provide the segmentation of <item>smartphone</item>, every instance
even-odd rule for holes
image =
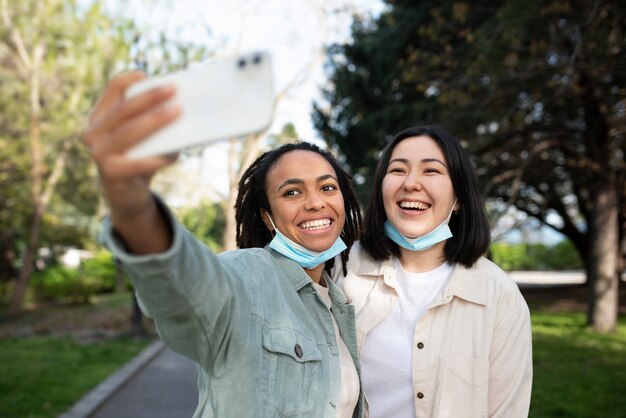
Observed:
[[[182,113],[176,121],[156,132],[129,150],[127,156],[134,158],[140,158],[177,152],[190,147],[207,144],[224,139],[257,133],[269,128],[273,118],[275,100],[273,88],[273,78],[270,53],[265,52],[257,52],[218,59],[195,65],[190,68],[139,82],[132,85],[126,90],[126,97],[131,97],[154,87],[165,84],[174,84],[177,90],[175,95],[170,101],[182,107]]]

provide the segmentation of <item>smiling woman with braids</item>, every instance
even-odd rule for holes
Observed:
[[[345,222],[341,231],[341,238],[349,249],[360,232],[360,224],[361,220],[358,203],[351,187],[350,178],[341,168],[331,155],[310,143],[303,142],[296,144],[287,144],[258,158],[244,173],[239,183],[239,190],[235,207],[236,211],[237,233],[237,244],[239,248],[247,248],[262,247],[272,240],[275,228],[269,215],[272,213],[266,190],[266,178],[268,178],[268,172],[282,155],[292,151],[303,150],[317,153],[324,157],[331,166],[333,171],[340,174],[335,179],[339,188],[343,193],[345,218]],[[341,251],[340,256],[342,263],[342,270],[345,274],[349,251]],[[334,264],[334,258],[330,258],[324,265],[326,271],[330,271]],[[297,173],[304,173],[304,167],[295,167]],[[299,179],[290,179],[289,184],[298,184]],[[300,193],[294,190],[289,192],[293,196]],[[322,229],[321,225],[313,228]],[[279,252],[279,248],[274,248]]]
[[[181,226],[163,202],[150,192],[150,180],[155,173],[172,162],[171,158],[158,156],[133,161],[124,155],[130,147],[175,119],[181,111],[161,105],[175,94],[171,88],[154,89],[130,99],[124,99],[124,92],[129,85],[144,77],[138,73],[128,73],[114,79],[93,111],[85,141],[98,168],[103,190],[111,213],[102,232],[106,245],[122,263],[133,283],[145,313],[154,319],[161,337],[174,350],[194,360],[198,366],[199,403],[193,417],[363,417],[353,307],[347,304],[344,294],[329,278],[328,272],[339,253],[345,270],[346,256],[360,229],[360,216],[349,178],[330,154],[309,143],[286,145],[262,155],[248,168],[241,180],[236,209],[238,250],[215,255]]]

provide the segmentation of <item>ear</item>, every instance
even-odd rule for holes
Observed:
[[[274,232],[274,226],[273,226],[268,213],[265,209],[260,209],[261,216],[264,223],[270,232]]]
[[[460,202],[457,201],[454,207],[453,212],[456,214],[458,214],[461,209],[461,205]]]

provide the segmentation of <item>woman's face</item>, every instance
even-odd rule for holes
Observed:
[[[304,150],[295,150],[284,154],[268,172],[266,179],[266,191],[273,222],[277,229],[292,241],[310,250],[319,252],[324,251],[331,247],[342,231],[345,219],[344,199],[334,170],[325,158],[315,152]],[[271,223],[264,217],[266,225],[273,230]]]
[[[432,138],[425,136],[407,138],[398,143],[392,152],[388,166],[382,184],[382,193],[385,212],[388,219],[399,232],[409,238],[416,238],[424,235],[432,231],[447,219],[454,205],[455,195],[448,169],[446,160],[440,148]]]

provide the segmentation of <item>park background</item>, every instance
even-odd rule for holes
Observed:
[[[625,149],[626,113],[626,4],[622,1],[511,0],[507,1],[378,1],[356,0],[260,1],[74,0],[0,0],[0,383],[0,417],[55,417],[156,338],[152,324],[138,312],[129,283],[97,239],[106,207],[98,192],[97,174],[80,139],[91,108],[112,74],[137,67],[154,76],[216,57],[261,49],[271,51],[275,68],[276,118],[269,131],[182,153],[178,163],[155,178],[155,189],[171,203],[184,224],[216,251],[234,248],[233,199],[240,172],[264,149],[300,138],[329,147],[353,174],[361,203],[367,200],[373,165],[388,138],[406,126],[435,122],[456,134],[473,157],[494,226],[490,257],[507,271],[582,271],[585,284],[522,290],[532,310],[535,372],[531,417],[625,416],[626,341],[623,280],[626,249]]]

